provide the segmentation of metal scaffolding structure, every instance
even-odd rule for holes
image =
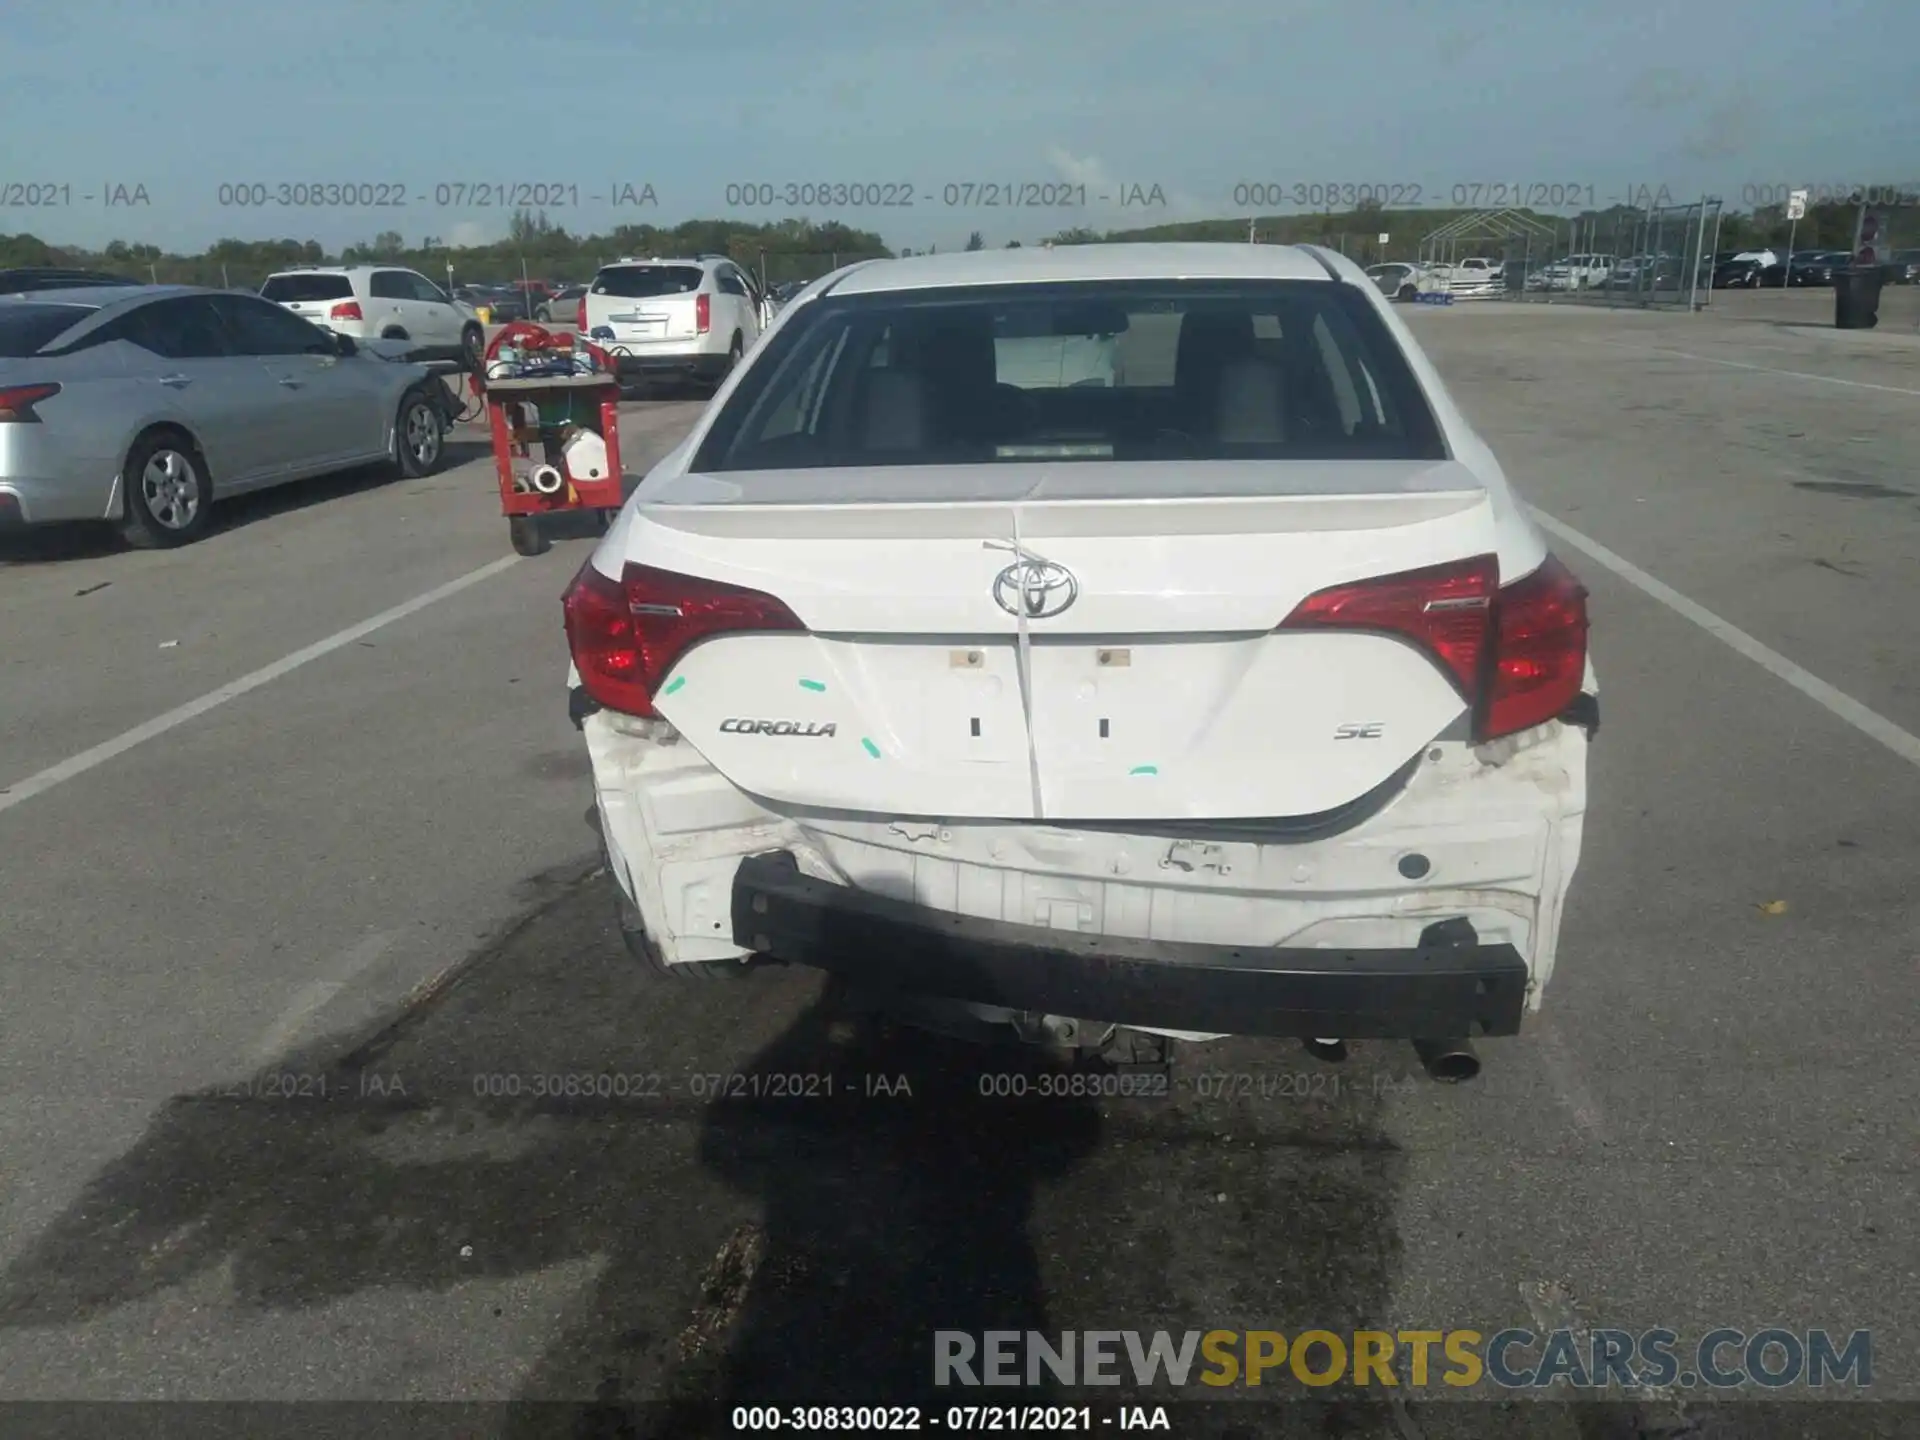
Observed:
[[[1482,255],[1502,262],[1506,273],[1506,287],[1517,290],[1531,268],[1551,260],[1557,241],[1556,227],[1527,211],[1512,208],[1472,212],[1457,218],[1422,237],[1419,260],[1427,268],[1453,267],[1459,259]]]

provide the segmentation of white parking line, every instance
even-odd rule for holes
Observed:
[[[286,1050],[306,1025],[353,981],[389,951],[397,937],[397,931],[376,931],[347,948],[320,967],[325,977],[311,982],[300,990],[256,1044],[252,1058],[256,1065],[266,1065]]]
[[[1920,738],[1824,681],[1720,617],[1702,607],[1596,541],[1531,505],[1529,510],[1545,530],[1572,545],[1609,570],[1712,635],[1910,763],[1920,766]]]
[[[1628,345],[1621,342],[1603,342],[1645,353],[1657,354],[1725,367],[1878,392],[1920,397],[1920,390],[1846,379],[1807,372],[1801,372],[1701,355],[1666,348]]]
[[[382,628],[452,596],[519,563],[521,556],[510,554],[289,655],[89,749],[14,783],[0,794],[0,812],[4,812],[196,718]]]

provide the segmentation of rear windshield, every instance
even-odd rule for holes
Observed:
[[[25,358],[35,355],[52,340],[93,312],[93,307],[70,304],[48,304],[16,302],[0,304],[0,358]]]
[[[607,269],[598,274],[592,284],[592,293],[623,298],[653,298],[698,292],[704,273],[698,266],[621,266]]]
[[[1396,343],[1361,290],[1339,282],[1107,282],[826,297],[777,334],[719,415],[692,466],[701,471],[902,465],[1220,459],[1442,459],[1446,453],[1436,422]]]
[[[349,278],[343,275],[327,274],[288,274],[272,276],[267,280],[260,293],[262,298],[276,302],[310,302],[352,298],[353,292]]]

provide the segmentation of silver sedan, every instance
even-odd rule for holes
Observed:
[[[410,478],[438,469],[452,417],[448,394],[427,367],[392,358],[405,348],[345,340],[253,295],[191,287],[144,286],[47,291],[0,301],[0,527],[78,520],[116,520],[132,544],[177,546],[205,534],[214,500],[382,460]]]

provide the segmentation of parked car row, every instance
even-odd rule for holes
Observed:
[[[457,406],[428,364],[413,362],[414,337],[381,338],[385,329],[421,326],[411,315],[395,320],[374,302],[403,303],[386,281],[376,297],[369,275],[304,270],[289,275],[331,275],[323,285],[281,287],[283,299],[191,286],[128,284],[110,277],[53,285],[48,274],[8,276],[19,288],[0,294],[0,528],[92,520],[113,521],[131,543],[145,547],[177,546],[205,535],[213,503],[233,495],[381,461],[410,478],[438,470]],[[294,309],[324,308],[323,323]],[[358,317],[334,311],[357,305]]]

